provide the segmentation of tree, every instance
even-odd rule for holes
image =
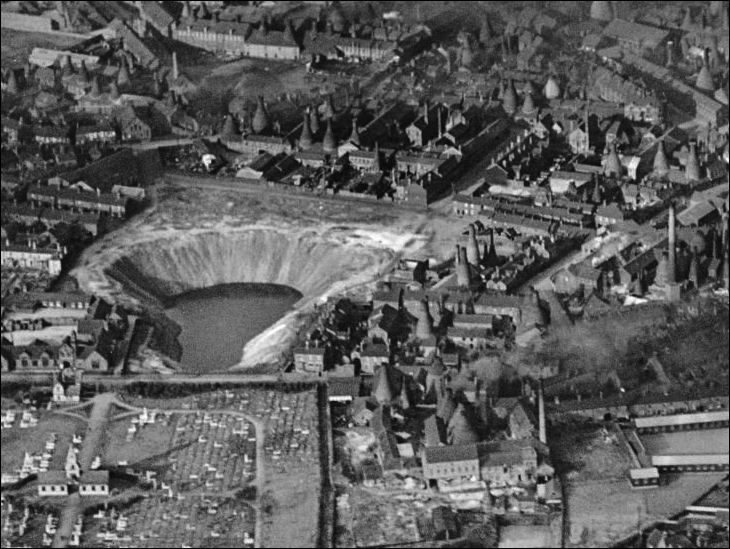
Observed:
[[[469,547],[493,548],[498,546],[498,528],[495,516],[490,516],[484,523],[471,529],[468,534],[466,540],[466,546]]]

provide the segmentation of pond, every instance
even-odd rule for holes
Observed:
[[[174,297],[166,310],[166,314],[181,326],[182,330],[179,336],[182,352],[180,363],[183,371],[194,373],[201,373],[226,369],[240,362],[244,345],[286,314],[302,296],[297,290],[286,286],[267,284],[235,283],[218,285],[189,291]]]

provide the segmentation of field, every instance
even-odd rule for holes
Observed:
[[[570,533],[565,547],[606,547],[635,533],[638,525],[645,527],[655,521],[670,517],[680,512],[724,477],[725,473],[713,474],[694,474],[678,475],[668,484],[655,489],[639,490],[632,489],[627,479],[603,480],[588,482],[579,482],[568,480],[565,486],[567,514],[566,530]]]
[[[729,429],[713,429],[693,430],[640,435],[641,440],[649,455],[660,454],[727,454],[729,450]]]
[[[702,495],[723,477],[725,473],[674,475],[667,484],[654,489],[642,490],[632,489],[628,480],[628,469],[633,465],[628,454],[610,435],[607,443],[599,426],[568,425],[549,433],[549,441],[554,465],[562,480],[565,494],[567,547],[600,547],[609,545],[627,537],[636,531],[637,524],[647,525],[653,521],[669,517],[681,511]]]
[[[501,549],[531,547],[552,547],[552,537],[550,527],[545,525],[519,525],[517,526],[506,526],[500,527],[499,534],[499,543],[498,547]]]
[[[78,38],[41,33],[18,31],[5,28],[2,30],[1,51],[1,63],[3,69],[11,67],[22,67],[26,62],[30,54],[34,47],[53,49],[64,49],[82,40]]]
[[[572,426],[558,432],[551,432],[548,439],[551,447],[551,456],[557,469],[568,474],[569,478],[579,482],[603,479],[626,479],[633,462],[630,456],[613,436],[605,437],[602,432],[602,428],[594,425],[580,426]]]
[[[65,461],[67,449],[73,435],[82,433],[86,430],[85,422],[44,410],[37,411],[31,413],[39,419],[37,425],[24,428],[20,428],[22,412],[19,407],[13,427],[2,429],[1,441],[2,447],[2,472],[10,474],[22,466],[25,453],[34,454],[43,454],[47,442],[53,433],[58,435],[50,464],[49,469],[62,467]]]
[[[108,424],[103,437],[103,445],[102,462],[103,466],[114,466],[120,461],[126,461],[132,466],[139,462],[143,462],[164,453],[169,449],[175,430],[175,416],[171,418],[158,421],[154,424],[139,428],[131,440],[126,439],[130,423],[129,419],[112,421]]]

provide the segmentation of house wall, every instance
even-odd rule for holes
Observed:
[[[465,476],[476,476],[480,475],[479,460],[474,460],[454,461],[434,463],[428,463],[424,461],[423,466],[423,470],[425,478],[430,479],[442,479],[455,478]]]
[[[68,489],[67,485],[63,484],[64,485],[38,485],[38,492],[39,496],[68,496]]]
[[[105,496],[109,494],[109,488],[107,484],[83,484],[83,483],[79,485],[79,494],[83,496]]]

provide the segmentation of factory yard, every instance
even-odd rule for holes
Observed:
[[[649,455],[671,455],[694,454],[726,454],[730,451],[729,428],[715,429],[692,430],[639,435]]]

